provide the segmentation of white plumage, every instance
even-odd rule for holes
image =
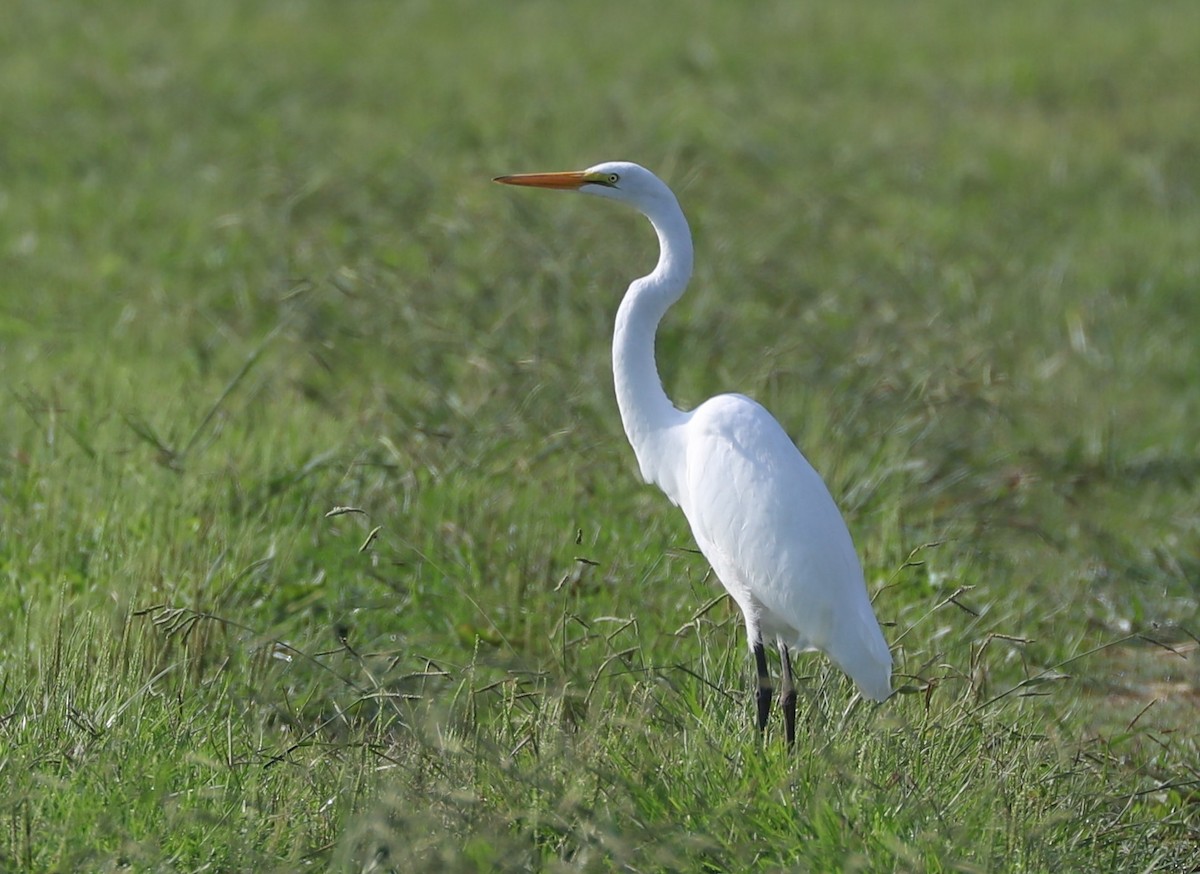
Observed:
[[[788,649],[823,651],[856,682],[863,696],[880,701],[890,696],[891,655],[874,614],[850,534],[826,486],[777,421],[758,403],[737,393],[716,396],[688,413],[675,408],[663,390],[654,360],[654,334],[664,313],[681,296],[691,275],[693,254],[690,229],[674,195],[654,174],[634,163],[608,162],[580,172],[504,176],[495,180],[508,184],[574,190],[628,203],[648,217],[660,240],[660,258],[653,272],[632,282],[617,312],[613,346],[614,383],[623,424],[646,481],[657,484],[684,513],[699,547],[742,612],[759,676],[758,726],[764,729],[772,691],[763,654],[763,640],[775,640],[782,656],[784,710],[789,744],[794,736],[795,698]]]

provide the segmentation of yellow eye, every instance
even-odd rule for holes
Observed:
[[[609,173],[606,180],[608,185],[615,186],[619,181],[619,175],[615,173]]]

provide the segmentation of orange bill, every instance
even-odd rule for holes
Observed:
[[[495,177],[493,181],[504,184],[555,189],[577,189],[589,181],[588,174],[582,171],[538,173],[507,175]]]

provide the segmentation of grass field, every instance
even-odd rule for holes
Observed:
[[[1193,3],[620,3],[588,9],[550,2],[38,3],[16,0],[0,33],[0,741],[0,870],[61,871],[743,871],[1188,871],[1200,866],[1200,378],[1200,6]],[[752,671],[739,618],[695,550],[683,517],[639,479],[612,400],[608,340],[621,290],[654,262],[654,234],[636,215],[610,203],[492,186],[497,173],[580,168],[605,159],[636,159],[677,190],[697,236],[697,278],[659,332],[659,368],[681,407],[733,389],[763,400],[821,470],[849,520],[896,663],[900,695],[868,706],[822,657],[800,659],[802,734],[789,757],[775,721],[760,745],[752,728]]]

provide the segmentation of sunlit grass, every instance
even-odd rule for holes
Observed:
[[[1200,571],[1199,300],[1195,15],[1191,4],[1033,4],[952,10],[930,4],[807,5],[627,4],[586,17],[540,1],[516,6],[282,3],[263,8],[217,2],[141,8],[19,3],[0,37],[0,381],[0,608],[0,868],[39,870],[1155,870],[1195,866],[1197,576]],[[611,400],[608,339],[620,290],[653,260],[653,234],[626,210],[567,197],[515,197],[487,181],[499,172],[577,168],[612,157],[648,164],[676,188],[697,236],[697,279],[660,331],[659,360],[669,392],[688,406],[725,389],[749,392],[771,407],[829,482],[848,517],[896,660],[899,695],[877,708],[819,657],[801,659],[803,733],[789,758],[774,723],[756,739],[741,622],[694,549],[683,518],[638,479]]]

